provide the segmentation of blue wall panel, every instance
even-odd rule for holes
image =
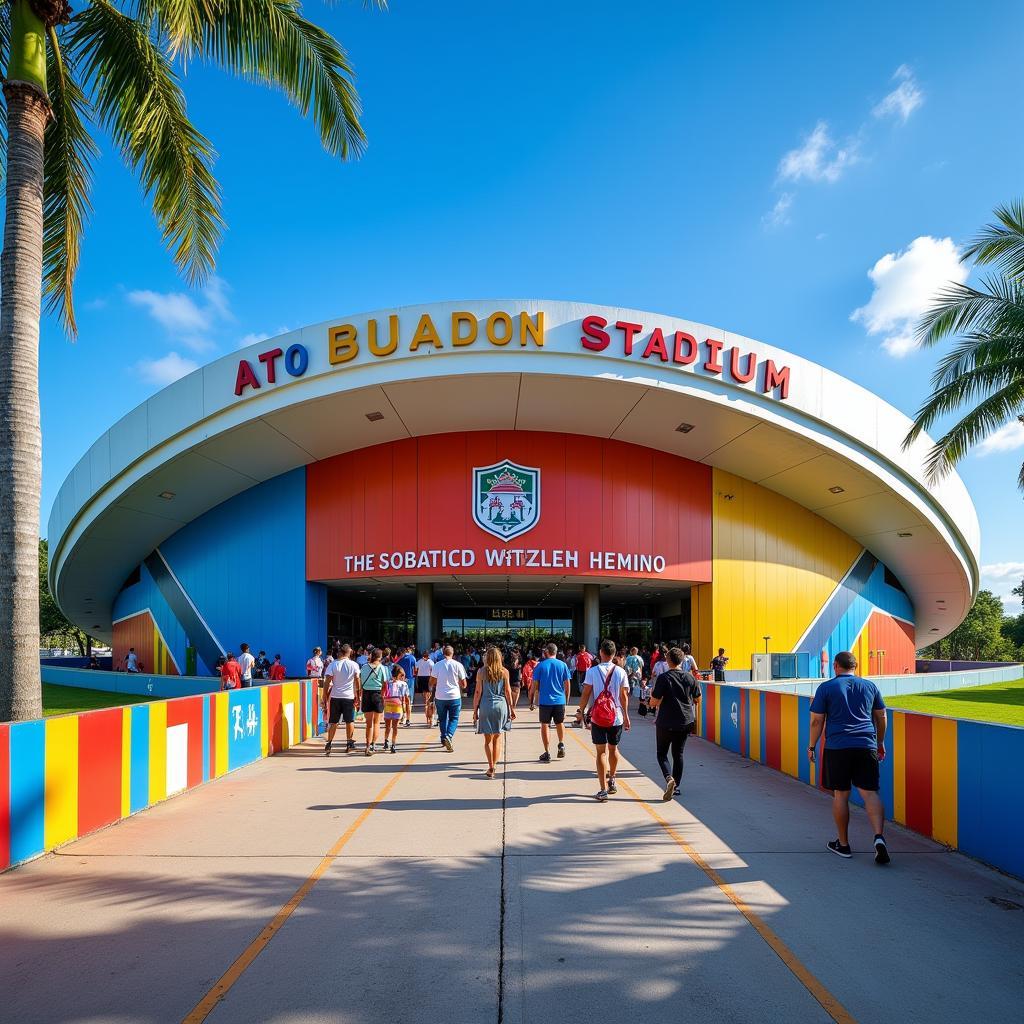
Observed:
[[[326,625],[326,590],[321,584],[308,584],[305,579],[306,517],[306,475],[303,467],[261,483],[214,508],[161,544],[161,553],[221,646],[237,653],[242,642],[248,642],[255,652],[264,648],[270,657],[279,652],[290,674],[301,674],[311,646],[323,644]]]
[[[178,668],[179,674],[184,674],[186,669],[185,652],[187,641],[185,632],[167,604],[146,566],[142,565],[140,569],[140,581],[122,590],[115,599],[113,609],[113,616],[115,620],[149,609]],[[207,675],[212,673],[202,672]]]
[[[129,798],[130,810],[133,813],[146,807],[149,802],[149,783],[150,709],[145,705],[136,705],[131,708],[131,732]]]
[[[44,847],[45,767],[45,721],[40,720],[13,724],[9,728],[10,788],[10,844],[11,864],[43,852]]]

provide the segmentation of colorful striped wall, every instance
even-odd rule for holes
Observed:
[[[937,841],[1017,876],[1024,877],[1024,794],[1017,783],[1015,769],[1024,759],[1024,729],[931,716],[890,709],[886,756],[881,769],[881,791],[887,817]],[[811,697],[740,687],[706,683],[698,716],[697,735],[816,787],[819,783],[817,763],[808,759]]]
[[[21,723],[0,724],[0,870],[28,859],[251,762],[286,749],[320,731],[323,725],[314,687],[304,680],[114,708]]]

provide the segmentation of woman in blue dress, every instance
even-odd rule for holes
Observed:
[[[508,671],[503,665],[501,652],[496,646],[490,646],[485,653],[483,666],[477,671],[473,708],[473,718],[479,734],[483,735],[485,755],[488,761],[487,778],[494,778],[497,764],[501,757],[501,734],[511,729],[511,723],[516,717],[513,705]]]

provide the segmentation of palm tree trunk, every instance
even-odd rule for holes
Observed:
[[[44,132],[50,108],[44,94],[34,84],[8,80],[4,85],[8,116],[8,147],[5,226],[0,268],[0,521],[0,721],[42,717],[39,654],[39,580],[38,551],[41,486],[41,437],[38,390],[38,355],[42,273]]]

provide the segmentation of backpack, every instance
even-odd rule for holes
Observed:
[[[610,687],[615,671],[616,666],[612,665],[609,672],[604,681],[604,688],[594,701],[591,711],[591,723],[599,728],[609,728],[614,725],[618,709],[617,701],[613,697],[610,691]]]

